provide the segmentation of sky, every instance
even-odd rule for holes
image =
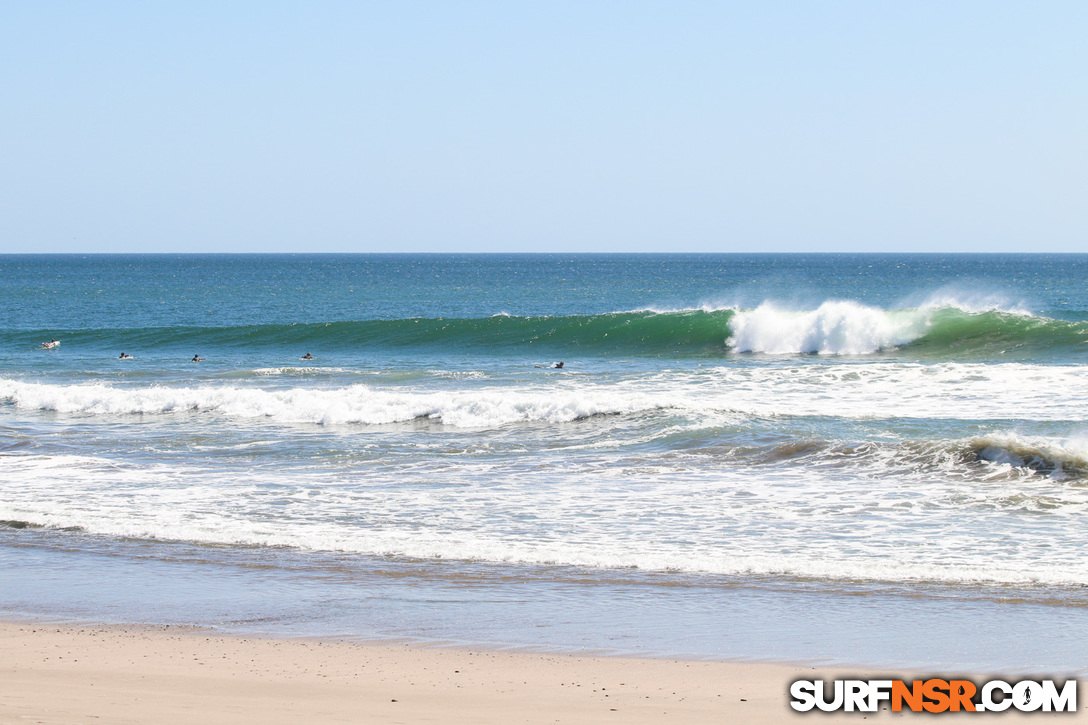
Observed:
[[[726,1],[372,2],[109,2],[0,0],[0,252],[987,252],[1088,252],[1088,3],[978,1]]]

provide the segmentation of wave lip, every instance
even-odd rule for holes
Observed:
[[[985,436],[973,439],[968,445],[978,460],[1001,466],[1032,472],[1057,480],[1082,480],[1088,476],[1088,448],[1083,441],[1069,440],[1057,442],[1032,440],[1011,434]]]

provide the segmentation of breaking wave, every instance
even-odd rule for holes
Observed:
[[[1088,350],[1088,324],[1036,316],[1018,309],[983,308],[979,309],[942,302],[909,309],[886,310],[847,301],[827,301],[814,310],[787,310],[767,302],[753,310],[737,312],[731,323],[732,334],[728,342],[733,351],[778,354],[862,355],[904,349],[914,353],[940,358],[953,358],[959,356],[999,355],[1015,351],[1031,353],[1058,350]]]
[[[817,465],[831,467],[869,469],[872,475],[937,475],[963,481],[1042,476],[1056,481],[1079,482],[1088,479],[1088,446],[1084,441],[1041,439],[1020,436],[1014,433],[993,433],[968,439],[937,441],[863,442],[847,443],[813,440],[789,440],[771,445],[731,451],[734,458],[758,465]]]
[[[931,358],[1088,350],[1088,323],[1036,316],[1016,308],[978,307],[942,300],[914,308],[886,309],[830,299],[814,309],[790,309],[768,302],[755,308],[693,309],[666,311],[644,310],[587,315],[525,317],[505,314],[473,319],[425,319],[421,318],[248,326],[148,328],[18,333],[19,343],[64,334],[67,351],[85,346],[113,349],[183,348],[188,349],[287,347],[312,350],[416,349],[437,354],[482,353],[540,350],[552,353],[719,356],[728,353],[860,355],[903,350]],[[0,335],[14,344],[13,332]]]

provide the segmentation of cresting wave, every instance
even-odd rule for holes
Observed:
[[[759,447],[739,447],[729,451],[729,458],[758,465],[817,465],[827,467],[863,469],[875,477],[934,475],[961,481],[986,481],[1032,477],[1044,477],[1057,482],[1082,484],[1088,480],[1088,441],[1080,439],[1048,439],[1023,436],[1010,432],[997,432],[966,439],[939,441],[914,441],[886,442],[866,441],[849,443],[806,439],[787,441]],[[1035,502],[1025,499],[1024,504],[1030,508]]]
[[[1031,353],[1047,351],[1088,349],[1088,324],[1036,316],[1019,309],[984,308],[978,309],[945,302],[898,310],[886,310],[847,301],[827,301],[814,310],[794,311],[767,302],[754,310],[737,311],[730,323],[732,333],[727,345],[734,351],[775,354],[863,355],[900,349],[935,358],[953,358],[958,356],[999,355],[1016,350]]]
[[[728,352],[782,354],[862,355],[904,349],[926,356],[944,357],[1061,350],[1088,351],[1088,323],[1032,315],[1016,308],[975,308],[944,300],[914,308],[887,310],[848,301],[828,301],[811,310],[793,310],[768,302],[754,309],[695,309],[668,311],[645,310],[589,315],[524,317],[504,314],[474,319],[399,319],[254,326],[150,328],[72,331],[65,336],[67,347],[78,349],[80,345],[112,348],[196,347],[202,349],[288,346],[316,350],[418,349],[439,354],[480,353],[539,350],[546,353],[718,355]],[[20,332],[20,341],[61,334],[50,329],[31,336]]]

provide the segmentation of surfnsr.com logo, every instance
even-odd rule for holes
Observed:
[[[821,711],[876,712],[886,705],[894,712],[906,711],[935,713],[952,712],[1000,712],[1012,709],[1023,712],[1075,712],[1077,708],[1077,680],[1069,679],[1060,684],[1054,680],[1022,680],[1010,683],[1002,680],[991,680],[979,686],[969,680],[932,679],[910,681],[882,679],[863,680],[859,679],[833,680],[829,689],[822,680],[796,680],[790,686],[791,706],[795,711],[806,712],[816,709]]]

